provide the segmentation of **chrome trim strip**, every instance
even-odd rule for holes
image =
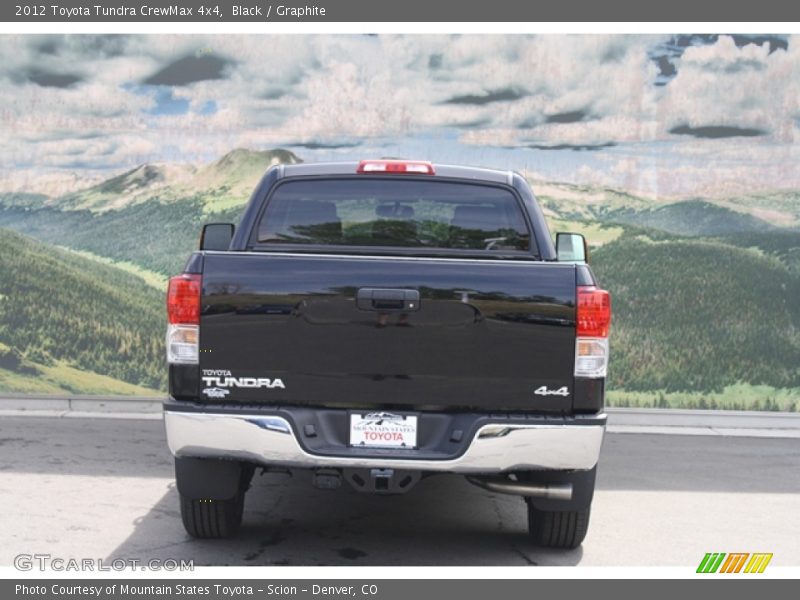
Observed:
[[[260,464],[299,467],[387,468],[462,473],[497,473],[507,471],[545,469],[591,469],[597,463],[605,429],[605,425],[558,425],[536,424],[532,425],[504,424],[505,436],[484,435],[486,429],[496,430],[499,424],[488,424],[479,429],[464,454],[454,459],[440,460],[386,457],[330,456],[311,454],[301,447],[289,421],[281,417],[250,414],[232,414],[165,411],[164,418],[169,447],[173,455],[180,457],[222,458],[248,461]]]
[[[259,256],[266,256],[282,258],[291,258],[295,257],[329,259],[349,259],[369,261],[384,260],[389,257],[393,260],[412,262],[452,262],[456,263],[497,264],[523,266],[529,266],[533,264],[555,268],[574,268],[574,265],[563,262],[546,261],[534,259],[524,260],[494,259],[490,258],[482,259],[471,257],[458,258],[429,256],[419,257],[413,256],[383,255],[324,253],[301,252],[255,251],[220,251],[204,250],[199,252],[205,255],[214,256],[219,255],[236,257]]]

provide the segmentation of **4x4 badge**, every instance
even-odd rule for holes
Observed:
[[[569,390],[565,385],[560,388],[555,390],[550,390],[545,386],[541,386],[535,390],[534,394],[544,396],[556,395],[565,397],[569,396]]]

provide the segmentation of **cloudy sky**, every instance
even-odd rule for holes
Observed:
[[[208,162],[236,147],[260,148],[287,147],[306,160],[399,156],[522,170],[537,178],[618,187],[658,196],[735,193],[800,187],[800,36],[466,35],[426,36],[232,35],[4,36],[0,36],[0,189],[49,189],[48,182],[107,176],[146,162]]]

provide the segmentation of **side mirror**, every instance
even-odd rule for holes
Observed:
[[[580,263],[588,263],[589,256],[587,243],[583,235],[575,233],[556,233],[556,243],[557,259],[559,262]]]
[[[211,223],[203,226],[200,239],[199,250],[225,251],[228,250],[234,233],[235,225],[228,223]]]

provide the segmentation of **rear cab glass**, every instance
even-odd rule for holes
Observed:
[[[287,180],[274,189],[260,218],[253,240],[257,248],[297,246],[389,247],[424,250],[520,253],[531,254],[532,240],[521,202],[511,189],[497,185],[447,180],[422,180],[396,176],[388,177],[323,178]]]

